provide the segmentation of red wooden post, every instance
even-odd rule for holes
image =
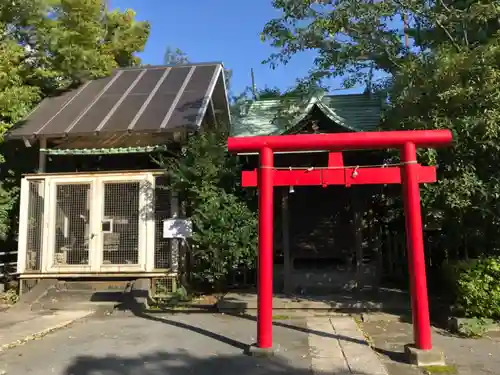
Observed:
[[[259,190],[259,233],[258,256],[258,288],[257,347],[264,349],[272,348],[272,309],[273,287],[273,179],[274,157],[273,150],[268,147],[263,147],[260,151]]]
[[[343,167],[344,165],[342,152],[329,152],[328,157],[328,167],[332,168],[333,167]]]
[[[413,267],[412,258],[409,254],[408,245],[407,247],[407,258],[409,274],[409,280],[410,296],[412,319],[412,323],[413,337],[415,338],[417,335],[416,325],[414,323],[416,318],[415,317],[416,312],[415,305],[415,301],[414,280],[412,276],[411,278]],[[405,221],[405,234],[407,245],[408,243],[408,235],[409,231],[408,222],[408,218],[407,211],[408,213],[407,200],[404,196],[404,191],[405,187],[402,183],[403,191],[404,217]],[[404,173],[405,175],[405,169],[400,167],[401,181],[405,180]],[[403,159],[401,156],[401,160]]]
[[[412,300],[414,335],[415,345],[418,349],[427,350],[432,349],[429,309],[427,289],[425,256],[424,255],[423,237],[420,195],[417,170],[419,166],[417,162],[416,147],[413,142],[406,142],[401,151],[401,160],[404,164],[403,183],[403,197],[405,201],[405,212],[407,247],[409,263],[409,271]]]

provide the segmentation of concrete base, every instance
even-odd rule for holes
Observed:
[[[23,291],[23,282],[21,279],[20,286],[20,296],[19,300],[15,305],[10,308],[10,311],[27,311],[31,310],[34,305],[36,310],[42,304],[37,303],[48,294],[49,289],[55,288],[57,283],[57,279],[44,279],[39,281],[28,291]]]
[[[252,344],[247,347],[245,351],[245,354],[255,357],[271,357],[275,355],[275,351],[274,348],[261,348],[256,345],[258,344]]]
[[[377,296],[372,293],[360,293],[355,295],[351,292],[337,295],[307,297],[305,296],[295,296],[273,295],[273,311],[293,310],[331,312],[359,313],[369,311],[379,311],[384,310],[396,312],[407,313],[410,307],[408,302],[409,298],[405,295],[398,294],[397,298],[393,296],[386,296],[381,293]],[[258,299],[256,293],[251,292],[249,293],[227,293],[217,304],[218,312],[237,313],[248,312],[257,310],[258,306]]]
[[[129,283],[123,292],[123,296],[122,303],[119,308],[139,312],[149,309],[150,301],[151,279],[138,279],[134,281]]]
[[[144,309],[148,309],[150,300],[151,280],[143,278],[142,279],[138,279],[133,282],[131,293],[133,298],[135,299],[136,303]]]
[[[417,349],[413,344],[405,345],[405,353],[410,363],[417,366],[421,367],[428,366],[445,366],[445,360],[444,353],[440,350],[436,348],[433,348],[429,350],[423,350]]]

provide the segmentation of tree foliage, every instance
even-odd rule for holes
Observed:
[[[228,132],[220,128],[206,132],[201,132],[190,136],[180,155],[162,155],[157,162],[167,171],[169,178],[169,189],[179,193],[187,206],[186,210],[193,223],[193,237],[191,242],[193,261],[191,274],[198,282],[206,283],[215,287],[221,287],[229,274],[240,267],[253,268],[256,255],[257,235],[257,222],[255,214],[249,207],[238,182],[241,170],[236,157],[227,153],[226,148]]]
[[[33,162],[28,158],[17,158],[19,151],[16,144],[3,142],[3,136],[10,127],[26,116],[36,103],[45,97],[66,89],[85,80],[104,76],[109,74],[113,68],[138,64],[140,60],[133,54],[143,49],[149,33],[149,23],[135,21],[135,13],[131,10],[106,12],[103,0],[0,0],[0,136],[0,161],[2,181],[0,187],[0,237],[4,238],[10,231],[9,219],[17,200],[18,176],[29,167],[22,163]],[[5,155],[11,155],[10,159]]]
[[[466,238],[475,255],[500,250],[500,236],[496,235],[500,216],[500,175],[496,167],[500,150],[499,124],[500,120],[500,64],[500,41],[499,26],[500,6],[497,1],[484,0],[424,2],[416,0],[382,0],[378,1],[344,0],[314,1],[274,0],[273,5],[282,12],[282,16],[267,23],[262,34],[278,51],[267,60],[271,65],[286,63],[296,54],[308,50],[317,52],[317,57],[305,82],[325,82],[332,77],[343,77],[345,86],[364,84],[369,80],[370,71],[376,71],[379,78],[375,83],[375,89],[387,97],[383,128],[388,129],[451,129],[455,136],[455,146],[437,151],[423,150],[420,156],[423,163],[439,164],[438,183],[423,188],[424,207],[429,219],[439,222],[445,233],[443,247],[447,249],[460,247]],[[401,19],[403,15],[407,18],[408,47],[406,46]]]
[[[469,317],[488,318],[498,320],[500,317],[500,288],[498,282],[500,275],[500,257],[492,257],[490,258],[480,259],[461,271],[458,278],[458,305],[464,314]]]
[[[186,213],[193,222],[193,237],[191,241],[191,249],[192,261],[190,273],[197,283],[205,284],[218,289],[223,287],[228,275],[239,268],[252,269],[255,264],[257,241],[257,222],[255,213],[248,206],[250,199],[240,186],[239,181],[241,170],[237,157],[228,153],[226,148],[228,133],[227,123],[218,126],[205,132],[201,131],[188,137],[187,144],[183,145],[180,154],[164,154],[155,160],[168,174],[169,180],[168,189],[179,194],[186,207]],[[189,57],[181,50],[168,47],[166,52],[165,63],[172,65],[190,63]]]
[[[175,48],[168,46],[165,51],[164,58],[164,64],[169,65],[177,65],[195,63],[189,59],[188,54],[179,48]],[[227,68],[224,69],[224,74],[226,89],[229,93],[231,86],[232,70]]]
[[[164,55],[164,64],[168,65],[172,65],[187,64],[189,63],[188,55],[185,52],[178,48],[172,49],[174,48],[168,47],[167,48]]]

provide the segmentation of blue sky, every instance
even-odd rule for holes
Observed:
[[[189,58],[194,62],[222,61],[226,67],[233,70],[232,91],[238,93],[251,84],[250,68],[254,69],[257,87],[262,88],[266,86],[284,89],[292,86],[297,78],[304,76],[312,65],[314,57],[312,53],[302,54],[295,57],[292,62],[275,70],[266,65],[261,64],[275,49],[260,41],[259,35],[267,21],[280,15],[271,5],[271,0],[189,0],[111,0],[111,8],[125,9],[130,8],[136,10],[138,20],[148,20],[151,24],[151,34],[145,50],[141,55],[144,64],[162,64],[166,47],[179,48],[188,54]]]

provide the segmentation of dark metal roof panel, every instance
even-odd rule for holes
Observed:
[[[198,122],[198,116],[204,105],[207,95],[196,88],[201,87],[209,87],[216,71],[216,66],[202,66],[196,68],[193,73],[185,88],[179,97],[174,110],[169,120],[170,126],[178,128],[187,123],[189,124]]]
[[[66,92],[59,96],[47,99],[43,101],[36,107],[34,111],[30,113],[26,119],[21,122],[23,134],[33,134],[42,129],[43,129],[48,122],[61,112],[76,94],[77,90],[74,91]]]
[[[130,93],[130,95],[143,95],[148,96],[152,91],[156,85],[168,69],[157,69],[153,70],[146,70],[144,75],[139,82],[135,86]]]
[[[119,71],[120,76],[103,92],[98,95],[97,100],[93,105],[89,106],[84,114],[67,132],[70,133],[70,132],[78,134],[82,133],[100,131],[99,126],[106,116],[118,102],[141,72],[139,71]]]
[[[121,131],[125,131],[128,129],[128,125],[134,117],[141,109],[149,95],[129,94],[120,105],[117,110],[113,113],[107,122],[105,126],[106,130],[114,132]]]
[[[148,105],[146,110],[144,111],[135,124],[132,130],[139,131],[145,131],[153,128],[154,129],[159,130],[162,122],[168,112],[174,101],[176,94],[174,93],[160,93],[158,92],[151,100]]]
[[[119,96],[115,95],[103,95],[87,110],[81,119],[80,119],[65,132],[68,134],[72,133],[79,134],[88,133],[92,133],[97,131],[97,127],[107,114],[119,100]]]
[[[200,66],[195,69],[191,77],[186,86],[184,91],[193,91],[200,92],[199,87],[209,87],[212,78],[216,70],[217,66]]]
[[[133,129],[139,131],[144,131],[152,128],[160,130],[163,122],[169,114],[171,108],[176,105],[175,100],[177,96],[183,89],[183,84],[189,81],[190,77],[190,71],[196,67],[181,67],[183,68],[172,69],[165,78],[163,82],[158,88],[151,98],[148,107],[149,110],[145,111],[138,119]]]
[[[173,111],[169,121],[170,125],[178,128],[187,123],[195,123],[199,112],[202,107],[203,103],[203,95],[198,92],[194,91],[190,91],[188,92],[184,92],[180,97],[174,111]]]
[[[190,69],[189,67],[184,67],[180,68],[173,68],[171,69],[161,85],[159,87],[156,94],[169,94],[173,93],[176,94],[179,90],[186,79],[189,73]]]
[[[58,97],[48,98],[41,102],[37,108],[23,123],[16,126],[7,135],[13,138],[38,136],[53,137],[93,134],[97,132],[153,132],[199,126],[208,104],[209,97],[212,93],[218,77],[222,74],[222,64],[207,64],[175,66],[129,68],[117,70],[109,77],[88,82],[75,90],[67,92]]]
[[[38,127],[35,133],[36,135],[47,134],[63,134],[72,123],[92,102],[98,93],[103,90],[110,81],[112,77],[107,77],[105,78],[88,82],[81,87],[72,91],[72,100],[65,105],[59,108],[60,110],[57,115],[44,125]],[[49,98],[41,102],[45,102],[56,107],[58,105]],[[28,122],[37,125],[38,121],[36,117],[32,119],[28,118]],[[19,131],[23,132],[24,128],[20,128]],[[27,131],[23,134],[31,135]]]

